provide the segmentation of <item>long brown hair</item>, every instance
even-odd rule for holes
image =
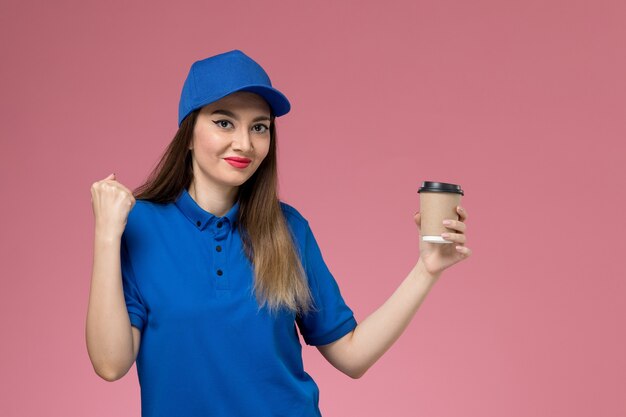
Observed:
[[[256,171],[239,189],[237,197],[240,204],[237,225],[244,247],[245,254],[254,267],[254,284],[253,289],[260,309],[267,303],[271,314],[284,307],[299,316],[315,309],[303,266],[298,255],[294,240],[281,209],[277,192],[278,186],[276,136],[275,117],[272,113],[270,124],[270,143],[269,152]],[[160,203],[174,202],[184,188],[188,188],[193,179],[193,171],[190,146],[193,136],[194,127],[200,109],[196,109],[183,120],[173,139],[166,149],[157,165],[144,183],[132,191],[135,198]]]

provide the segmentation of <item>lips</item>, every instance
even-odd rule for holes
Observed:
[[[224,158],[224,160],[232,166],[236,168],[242,169],[247,168],[250,164],[250,160],[247,160],[249,162],[241,162],[235,159],[231,158]],[[236,158],[242,160],[246,160],[246,158]]]
[[[227,157],[229,158],[224,158],[224,159],[233,161],[241,163],[247,163],[251,162],[251,160],[247,158],[233,157]]]

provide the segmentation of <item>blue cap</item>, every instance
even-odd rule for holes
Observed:
[[[194,110],[218,100],[236,91],[247,91],[255,93],[264,98],[268,103],[276,117],[281,116],[289,112],[290,104],[286,96],[272,86],[269,76],[259,64],[239,50],[233,50],[194,62],[191,67],[183,86],[179,104],[178,126],[180,126],[184,118]]]

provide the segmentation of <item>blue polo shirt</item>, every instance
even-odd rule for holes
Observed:
[[[357,324],[352,311],[345,303],[335,280],[326,265],[308,222],[294,207],[280,201],[281,209],[294,236],[317,311],[300,318],[284,309],[273,318],[266,307],[260,310],[253,292],[253,268],[243,252],[243,244],[236,226],[239,205],[238,201],[223,217],[218,217],[200,207],[185,188],[174,203],[161,204],[138,199],[129,214],[121,244],[121,261],[124,295],[131,324],[141,330],[141,341],[136,363],[141,392],[142,417],[265,417],[320,417],[318,387],[310,375],[304,371],[298,329],[307,345],[323,345],[333,342],[353,330]]]

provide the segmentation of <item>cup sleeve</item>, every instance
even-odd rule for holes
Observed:
[[[353,312],[346,303],[343,298],[337,283],[326,264],[311,228],[307,221],[305,231],[302,259],[303,264],[314,301],[314,311],[297,317],[296,321],[305,342],[309,345],[324,345],[335,341],[353,330],[357,325]]]
[[[131,261],[127,243],[123,235],[121,243],[120,259],[121,261],[121,269],[124,297],[131,325],[136,327],[142,332],[147,319],[147,311],[139,290]]]

